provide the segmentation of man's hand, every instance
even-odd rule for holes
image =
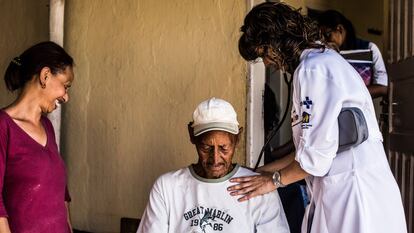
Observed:
[[[237,200],[240,202],[245,201],[250,199],[256,196],[265,194],[274,191],[276,187],[273,182],[272,177],[273,173],[266,172],[259,175],[250,176],[234,178],[229,181],[238,184],[228,187],[227,189],[230,193],[230,195],[235,196],[241,195],[243,196]]]

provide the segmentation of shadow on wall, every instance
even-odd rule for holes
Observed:
[[[130,218],[121,218],[121,229],[120,233],[136,233],[137,230],[140,222],[140,219]],[[74,229],[73,233],[93,233],[91,232],[82,231]]]
[[[79,230],[74,229],[73,232],[74,233],[93,233],[91,232],[81,231]]]
[[[136,233],[139,226],[140,220],[141,219],[129,218],[121,218],[121,232],[119,233]]]

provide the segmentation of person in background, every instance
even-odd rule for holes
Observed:
[[[349,61],[360,74],[372,97],[373,98],[382,97],[386,97],[387,95],[388,78],[385,66],[381,53],[376,44],[359,38],[357,38],[353,24],[343,15],[337,11],[333,10],[329,10],[320,14],[317,18],[322,34],[328,42],[333,43],[343,54],[349,54],[345,51],[352,50],[367,50],[371,51],[370,62],[370,67],[365,66],[360,63],[353,63],[351,58]]]
[[[389,147],[387,134],[389,130],[388,120],[388,109],[389,105],[388,100],[388,76],[381,53],[376,44],[359,38],[357,36],[353,24],[344,15],[337,11],[333,10],[329,10],[322,13],[316,17],[318,23],[322,34],[327,41],[335,46],[343,57],[355,68],[360,75],[368,89],[372,98],[381,98],[380,105],[382,109],[377,109],[377,116],[380,127],[380,129],[384,136],[384,144],[387,149]]]
[[[241,176],[251,175],[255,173],[232,162],[233,157],[242,132],[237,119],[237,115],[231,104],[224,100],[216,98],[212,98],[199,103],[193,114],[193,121],[188,124],[188,129],[191,143],[195,145],[198,156],[197,163],[189,165],[188,167],[167,173],[158,178],[151,191],[149,201],[142,218],[137,233],[176,233],[180,232],[197,233],[211,233],[215,232],[238,233],[288,233],[289,229],[286,220],[277,192],[272,192],[267,195],[242,203],[228,195],[227,188],[230,184],[229,179]]]
[[[72,232],[68,214],[68,203],[70,199],[67,186],[65,167],[64,163],[60,156],[55,139],[53,127],[46,115],[56,109],[59,104],[69,101],[68,91],[74,79],[72,57],[66,53],[63,48],[52,42],[42,42],[29,48],[19,56],[12,59],[5,73],[4,79],[8,90],[19,92],[14,102],[0,110],[0,233],[33,233],[37,232],[48,233],[67,233]]]
[[[305,178],[307,186],[310,202],[306,209],[302,227],[302,233],[372,233],[407,232],[404,210],[399,189],[390,169],[382,143],[382,136],[379,130],[371,96],[355,69],[339,54],[325,43],[318,30],[318,25],[295,9],[283,3],[266,2],[255,6],[247,15],[241,28],[242,34],[239,40],[239,52],[245,60],[254,62],[258,58],[262,59],[265,65],[291,74],[293,87],[291,120],[295,153],[262,167],[260,175],[232,178],[233,185],[228,188],[229,194],[241,202],[253,199]],[[340,113],[344,108],[358,109],[365,119],[366,127],[362,128],[369,136],[362,141],[346,148],[340,146],[340,131],[338,120]]]

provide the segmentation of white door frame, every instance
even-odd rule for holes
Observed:
[[[64,29],[64,14],[65,0],[50,0],[49,5],[50,3],[49,24],[50,36],[50,40],[54,42],[63,47]],[[52,112],[53,113],[48,114],[48,118],[49,118],[52,124],[54,129],[56,142],[59,150],[60,146],[61,118],[62,106],[58,105],[57,109]]]
[[[263,97],[265,82],[265,69],[264,64],[260,62],[255,64],[249,64],[247,81],[248,81],[247,111],[246,152],[246,165],[249,167],[254,167],[261,149],[264,143],[264,118],[263,101]],[[263,159],[261,163],[263,163]]]
[[[263,145],[264,141],[264,125],[263,96],[265,84],[265,75],[266,73],[264,65],[261,61],[257,63],[248,63],[247,88],[247,97],[246,136],[246,166],[250,167],[254,167],[261,149]],[[247,6],[247,10],[250,11],[253,7],[258,4],[264,2],[263,0],[246,0]],[[263,165],[263,158],[261,163]]]

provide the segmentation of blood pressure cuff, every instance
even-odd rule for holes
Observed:
[[[347,108],[342,108],[340,113],[338,117],[339,131],[339,145],[337,153],[345,151],[357,146],[363,142],[368,138],[368,127],[364,116],[362,111],[358,108],[352,107]]]

